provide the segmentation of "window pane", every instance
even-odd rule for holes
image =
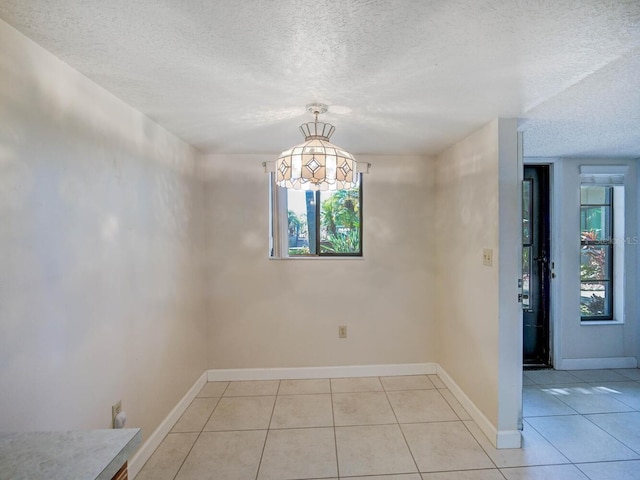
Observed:
[[[611,188],[607,186],[581,186],[581,204],[586,205],[601,205],[605,204],[607,205],[611,204]]]
[[[587,207],[581,207],[581,223],[582,241],[608,241],[612,236],[610,231],[611,225],[610,219],[611,211],[611,206],[589,206]]]
[[[269,250],[271,258],[285,258],[311,256],[362,256],[361,230],[362,232],[362,213],[361,207],[362,199],[362,174],[357,174],[358,186],[352,190],[322,191],[288,189],[276,186],[275,175],[270,175],[270,233]]]
[[[523,308],[530,309],[530,285],[532,269],[531,256],[532,258],[532,247],[528,246],[523,248],[522,255],[522,300]]]
[[[530,244],[534,241],[532,240],[531,223],[532,199],[532,180],[528,179],[523,181],[522,188],[523,197],[522,200],[522,223],[523,221],[522,230],[523,244]]]
[[[313,220],[315,213],[314,208],[314,204],[307,201],[307,193],[311,193],[311,201],[314,201],[313,192],[288,189],[286,191],[287,198],[288,220],[288,251],[290,256],[305,255],[316,252],[311,250],[314,242],[309,240],[314,238],[313,233],[314,225]],[[309,222],[311,217],[311,229]],[[310,230],[312,235],[310,236]]]
[[[613,225],[612,186],[581,186],[580,232],[581,236],[581,264],[580,268],[581,284],[580,307],[582,320],[609,320],[613,318],[612,278],[613,270]]]
[[[582,282],[581,287],[580,308],[583,319],[591,317],[611,317],[612,313],[611,308],[612,303],[611,298],[611,282]]]
[[[360,224],[360,188],[355,189],[332,191],[323,191],[320,195],[320,253],[361,253]]]
[[[583,245],[581,249],[581,271],[580,269],[581,280],[610,280],[611,264],[611,255],[612,249],[610,245]]]

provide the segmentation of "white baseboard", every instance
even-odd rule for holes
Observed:
[[[437,369],[437,374],[471,417],[493,445],[495,447],[499,449],[516,448],[521,448],[521,434],[519,430],[509,431],[499,431],[483,413],[464,392],[442,367],[438,364]]]
[[[277,368],[233,369],[222,369],[208,370],[207,375],[208,381],[231,381],[254,380],[278,380],[324,378],[338,378],[380,376],[417,375],[422,374],[437,374],[437,363],[419,363],[414,364],[369,365],[353,366],[315,367]]]
[[[188,407],[207,381],[207,372],[204,372],[196,381],[189,390],[156,429],[144,442],[136,453],[128,463],[129,478],[134,479],[139,472]]]
[[[506,449],[521,448],[522,444],[522,433],[518,430],[501,430],[497,432],[496,441],[495,445],[497,449]]]
[[[594,369],[638,368],[638,362],[636,357],[606,357],[604,358],[589,358],[567,359],[560,359],[554,367],[557,370],[571,370]]]

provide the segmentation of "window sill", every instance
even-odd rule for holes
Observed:
[[[295,257],[269,257],[268,256],[269,260],[280,261],[298,261],[302,260],[323,261],[339,261],[364,260],[364,256],[297,256]]]
[[[596,321],[582,321],[580,322],[581,326],[589,326],[608,325],[624,325],[624,321],[612,320],[598,320]]]

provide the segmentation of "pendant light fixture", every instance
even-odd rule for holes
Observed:
[[[300,130],[305,138],[305,142],[281,153],[275,164],[276,185],[286,188],[297,190],[330,191],[354,188],[358,183],[359,175],[357,171],[357,164],[352,154],[330,143],[329,140],[335,129],[333,125],[326,123],[318,122],[318,115],[325,113],[328,109],[327,105],[314,103],[306,106],[307,111],[315,115],[315,121],[302,124]]]

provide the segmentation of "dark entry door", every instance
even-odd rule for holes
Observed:
[[[550,267],[549,258],[550,252],[549,165],[530,165],[524,167],[523,196],[523,293],[522,297],[523,309],[523,362],[525,366],[551,366],[549,324]]]

